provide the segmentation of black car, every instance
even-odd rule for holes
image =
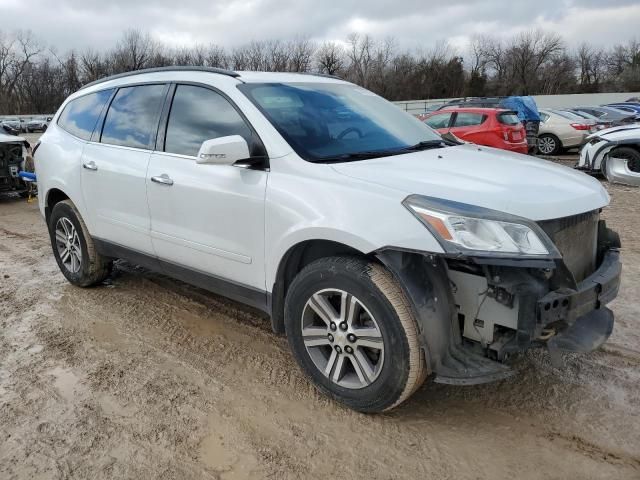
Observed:
[[[580,113],[581,111],[594,116],[600,120],[606,122],[612,126],[617,126],[631,124],[637,121],[637,115],[610,107],[604,106],[587,106],[585,107],[576,107],[570,110]]]

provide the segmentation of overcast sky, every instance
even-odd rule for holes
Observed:
[[[472,34],[507,35],[536,26],[559,32],[571,47],[585,41],[606,46],[640,37],[640,0],[440,0],[203,0],[0,0],[0,29],[6,32],[19,28],[32,30],[44,44],[56,46],[58,51],[63,52],[71,48],[82,49],[89,47],[99,49],[112,47],[124,29],[139,28],[150,32],[153,37],[172,45],[184,45],[216,43],[225,46],[234,46],[255,39],[285,39],[303,35],[315,40],[344,40],[349,32],[369,33],[378,38],[392,36],[401,48],[429,48],[439,41],[446,40],[461,49]]]

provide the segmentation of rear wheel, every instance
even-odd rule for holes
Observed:
[[[543,134],[538,137],[538,149],[540,154],[547,155],[555,155],[559,153],[562,147],[560,140],[554,135],[548,134]]]
[[[55,204],[49,219],[49,232],[54,255],[61,271],[70,283],[83,287],[91,286],[102,281],[109,275],[111,267],[111,261],[98,253],[86,226],[80,214],[74,204],[69,199]]]
[[[417,325],[400,285],[384,267],[358,257],[332,257],[318,260],[305,267],[293,281],[287,294],[285,308],[285,323],[288,340],[295,357],[305,372],[323,393],[356,410],[364,412],[379,412],[393,408],[408,398],[422,383],[426,375],[426,366],[419,342]]]

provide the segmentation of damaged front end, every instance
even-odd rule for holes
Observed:
[[[27,189],[27,185],[20,176],[19,172],[24,171],[26,162],[28,157],[28,143],[23,139],[19,137],[11,137],[0,134],[0,192],[6,191],[25,192]]]
[[[640,127],[634,125],[609,129],[590,136],[581,150],[579,160],[574,168],[591,173],[598,173],[604,175],[609,182],[635,186],[640,186]]]
[[[554,249],[544,258],[529,256],[484,255],[466,251],[431,254],[387,248],[377,252],[378,257],[399,279],[412,303],[419,324],[427,362],[436,382],[454,384],[477,384],[502,379],[514,373],[505,362],[511,354],[535,347],[547,347],[555,366],[561,366],[561,352],[588,352],[597,348],[607,340],[613,328],[613,313],[604,306],[617,296],[621,273],[619,236],[607,227],[597,211],[537,223],[531,226],[540,236],[553,243]]]

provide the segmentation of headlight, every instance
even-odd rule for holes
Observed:
[[[470,205],[417,195],[413,195],[404,200],[403,204],[426,226],[438,237],[447,252],[460,252],[469,251],[488,254],[504,254],[520,256],[543,256],[556,255],[557,251],[547,236],[536,224],[525,219],[500,212]]]

